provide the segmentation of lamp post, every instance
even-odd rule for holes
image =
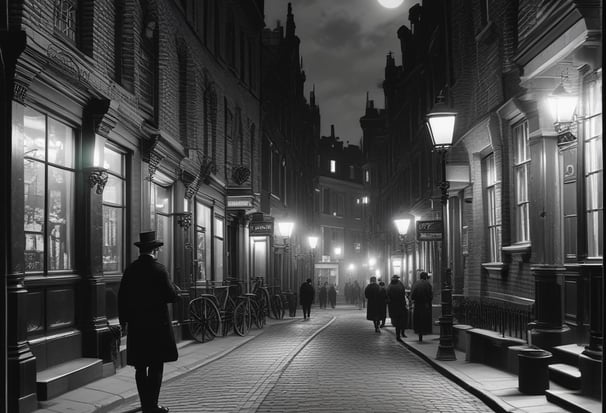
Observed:
[[[399,237],[400,243],[400,248],[402,256],[401,257],[401,266],[400,268],[402,280],[404,280],[404,246],[406,239],[411,220],[407,218],[397,217],[393,221],[397,229]]]
[[[312,276],[312,284],[314,284],[315,278],[315,250],[317,246],[318,241],[318,237],[316,236],[312,235],[308,236],[308,242],[310,249],[310,253]]]
[[[291,254],[289,242],[292,231],[294,227],[294,223],[289,221],[282,221],[278,223],[278,229],[279,235],[283,238],[285,251],[287,255],[286,271],[287,275],[287,284],[288,290],[293,290],[291,275],[291,265],[290,260]]]
[[[436,359],[441,360],[457,360],[454,352],[453,337],[452,294],[451,271],[447,266],[448,254],[446,232],[445,228],[446,224],[449,183],[446,178],[446,154],[452,143],[456,113],[444,103],[444,96],[440,93],[431,112],[426,115],[428,128],[434,150],[440,153],[441,161],[441,181],[440,185],[442,210],[442,237],[441,266],[441,315],[439,319],[440,329],[440,336]]]

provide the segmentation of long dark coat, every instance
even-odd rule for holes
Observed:
[[[367,320],[378,321],[382,320],[385,314],[385,305],[386,299],[385,290],[380,287],[377,283],[371,283],[365,287],[364,294],[368,301],[367,306]]]
[[[430,334],[432,331],[432,304],[433,293],[431,284],[427,280],[419,279],[413,285],[411,291],[411,299],[413,302],[413,325],[415,333],[420,334]]]
[[[387,312],[387,302],[388,300],[387,295],[387,291],[385,287],[383,285],[379,284],[380,290],[381,290],[380,294],[381,300],[379,306],[380,320],[383,320],[382,321],[386,318]]]
[[[315,291],[313,287],[310,283],[306,282],[301,285],[299,293],[299,300],[301,305],[305,305],[305,304],[309,305],[313,304]]]
[[[159,362],[175,361],[178,357],[178,353],[167,304],[175,302],[177,298],[177,294],[169,278],[166,268],[153,257],[149,255],[142,255],[127,267],[122,278],[118,295],[118,306],[120,325],[127,325],[127,364],[134,366],[145,366]]]
[[[336,299],[337,293],[336,289],[334,285],[330,285],[329,289],[328,290],[328,301],[330,304],[332,308],[334,308],[336,304]]]
[[[405,288],[402,282],[397,279],[392,279],[387,289],[388,309],[392,324],[397,327],[403,329],[407,328],[406,322],[408,315],[408,310],[406,304],[406,297]]]
[[[319,295],[319,303],[322,308],[326,307],[327,299],[327,289],[325,285],[324,285],[320,288]]]

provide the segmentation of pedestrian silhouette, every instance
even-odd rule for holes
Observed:
[[[387,291],[385,285],[386,284],[382,281],[379,282],[379,287],[381,288],[382,292],[383,293],[381,293],[384,298],[383,303],[381,304],[379,309],[380,313],[380,317],[381,323],[379,327],[382,328],[385,326],[386,317],[387,313]]]
[[[418,334],[418,341],[421,342],[424,334],[430,334],[432,331],[432,307],[431,305],[433,297],[432,287],[428,280],[428,273],[424,271],[420,273],[420,279],[414,282],[411,291],[411,299],[413,302],[413,325],[415,333]]]
[[[157,405],[162,381],[164,362],[177,361],[178,353],[167,304],[175,302],[178,296],[175,286],[171,282],[166,268],[156,260],[155,254],[164,243],[156,239],[156,231],[140,232],[140,241],[135,243],[140,253],[139,257],[125,269],[120,285],[118,296],[119,319],[121,327],[127,331],[127,364],[135,367],[135,379],[143,413],[167,413],[170,409]]]
[[[304,317],[304,320],[308,320],[310,317],[310,311],[314,298],[315,291],[312,284],[312,280],[309,278],[301,285],[299,295],[300,304],[301,304]]]
[[[357,280],[355,280],[351,290],[351,294],[352,304],[357,305],[358,305],[360,300],[361,288]],[[358,307],[361,308],[361,306]]]
[[[326,308],[327,299],[328,295],[328,290],[327,285],[328,287],[328,282],[325,282],[320,289],[319,294],[319,302],[320,308]]]
[[[335,287],[334,284],[331,284],[328,290],[328,301],[333,309],[335,308],[336,304],[336,300],[337,292]]]
[[[395,327],[396,336],[396,340],[402,341],[401,337],[406,337],[405,331],[406,327],[407,314],[406,297],[405,288],[403,284],[399,279],[400,277],[394,274],[391,278],[390,284],[387,288],[387,296],[389,313],[392,325]]]
[[[386,297],[385,292],[377,283],[377,279],[374,275],[370,277],[370,283],[365,288],[364,293],[365,297],[368,301],[366,319],[372,321],[376,332],[380,332],[380,325],[383,314],[381,311],[381,307],[385,308]]]

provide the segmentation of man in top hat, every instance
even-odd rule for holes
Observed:
[[[169,279],[169,275],[164,265],[156,261],[155,253],[164,243],[156,239],[156,231],[140,232],[140,241],[135,243],[140,253],[139,258],[129,265],[124,272],[118,294],[118,306],[120,325],[127,330],[127,364],[135,367],[135,377],[143,413],[166,413],[169,409],[158,405],[158,401],[162,379],[164,362],[177,360],[178,353],[167,304],[175,302],[177,298],[176,289]]]

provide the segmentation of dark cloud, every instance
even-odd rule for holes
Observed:
[[[397,37],[397,29],[404,24],[408,24],[408,8],[414,4],[413,0],[407,0],[399,9],[393,10],[384,9],[374,0],[265,0],[267,27],[275,28],[275,21],[280,20],[284,26],[286,20],[287,4],[291,1],[296,27],[296,33],[301,41],[301,52],[307,77],[306,90],[310,90],[315,84],[316,94],[316,101],[320,106],[322,135],[330,134],[330,125],[334,124],[337,135],[346,141],[357,144],[362,132],[359,126],[359,119],[364,113],[367,91],[378,107],[383,106],[383,93],[380,87],[383,77],[387,52],[393,51],[399,63],[399,43]]]

